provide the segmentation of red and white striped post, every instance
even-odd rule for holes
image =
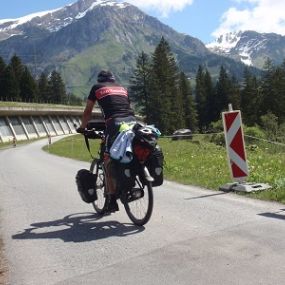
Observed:
[[[228,191],[231,190],[247,192],[251,192],[269,189],[271,186],[267,184],[263,183],[258,183],[246,182],[246,179],[249,175],[248,165],[247,163],[245,147],[244,136],[242,127],[241,112],[238,110],[233,110],[231,104],[229,104],[229,111],[222,113],[224,129],[227,150],[230,169],[231,170],[232,178],[235,182],[233,183],[228,183],[219,189]]]
[[[249,174],[246,156],[245,146],[244,139],[243,131],[242,127],[241,114],[239,110],[233,112],[231,105],[229,105],[229,112],[222,112],[226,144],[227,150],[229,163],[232,176],[233,180],[239,182],[244,182]]]

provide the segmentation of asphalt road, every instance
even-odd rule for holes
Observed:
[[[47,141],[43,140],[24,146],[0,151],[0,202],[1,232],[5,245],[5,252],[10,266],[10,285],[36,285],[55,284],[59,285],[100,284],[131,284],[192,284],[239,284],[243,285],[252,284],[285,284],[285,205],[257,201],[230,193],[217,192],[168,182],[154,191],[154,211],[150,222],[143,227],[136,227],[130,222],[121,204],[120,212],[100,218],[93,212],[92,206],[82,202],[76,189],[74,177],[78,169],[88,167],[87,163],[61,158],[44,152],[40,149]]]

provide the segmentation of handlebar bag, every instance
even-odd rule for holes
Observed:
[[[86,169],[82,169],[78,171],[76,175],[76,179],[77,189],[79,193],[82,200],[87,203],[91,203],[97,200],[96,183],[96,176]]]

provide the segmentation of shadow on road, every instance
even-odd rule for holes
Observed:
[[[30,224],[30,228],[25,229],[23,233],[16,234],[11,237],[14,239],[61,239],[65,242],[84,242],[97,240],[107,238],[113,236],[123,237],[144,231],[145,227],[140,227],[127,223],[121,223],[114,221],[97,222],[102,216],[92,213],[79,213],[75,214],[69,215],[62,219],[51,221]]]
[[[280,211],[274,213],[270,212],[258,214],[261,216],[264,216],[265,217],[278,219],[285,220],[285,209],[280,209]]]
[[[215,196],[224,195],[228,193],[226,191],[226,193],[224,192],[222,193],[217,193],[205,195],[195,197],[187,198],[183,199],[185,200],[189,200],[198,199],[211,197]]]

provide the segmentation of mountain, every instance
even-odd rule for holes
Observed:
[[[240,31],[219,36],[216,41],[207,45],[208,49],[220,55],[227,56],[236,60],[238,60],[248,65],[254,66],[262,69],[264,66],[264,64],[268,58],[275,64],[280,64],[284,61],[285,57],[285,36],[273,33],[260,33],[253,31]]]
[[[94,1],[82,0],[84,1],[79,1],[73,4],[67,5],[65,7],[49,11],[45,11],[28,15],[17,19],[8,19],[0,20],[0,40],[4,40],[12,36],[24,34],[29,34],[29,28],[34,28],[45,29],[51,32],[55,32],[69,25],[79,19],[84,17],[86,14],[97,6],[112,6],[120,8],[124,8],[126,4],[119,3],[112,1],[104,1],[100,0]]]
[[[86,96],[90,88],[96,80],[96,76],[99,70],[107,68],[113,71],[120,82],[127,85],[138,55],[141,51],[152,53],[159,42],[162,36],[168,41],[180,67],[189,77],[194,78],[199,65],[206,66],[213,76],[217,76],[221,65],[238,78],[243,74],[244,64],[236,62],[235,60],[209,51],[199,39],[177,32],[157,19],[146,14],[131,4],[100,0],[80,0],[74,3],[58,9],[34,14],[18,19],[0,20],[0,55],[7,62],[15,53],[21,58],[24,64],[28,65],[35,75],[43,71],[49,72],[55,69],[60,71],[69,90],[79,96]]]

